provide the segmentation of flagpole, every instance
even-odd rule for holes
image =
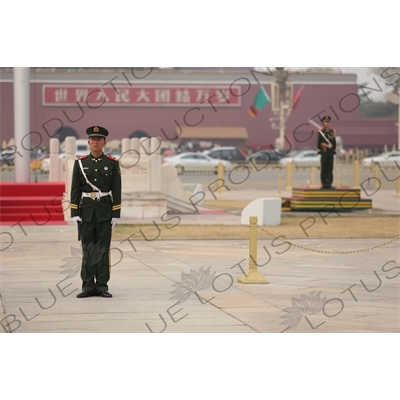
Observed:
[[[285,126],[284,105],[282,99],[281,101],[280,99],[280,125],[279,144],[279,149],[280,151],[284,150],[284,144]]]
[[[400,151],[400,88],[399,86],[398,93],[398,121],[397,125],[398,131],[398,145],[397,150]]]
[[[289,99],[287,97],[288,94],[287,91],[288,86],[286,82],[289,76],[289,72],[283,69],[278,69],[276,77],[276,84],[278,85],[278,89],[276,94],[279,96],[279,101],[276,103],[279,104],[279,142],[278,144],[279,150],[284,150],[285,146],[284,147],[285,126],[286,120],[288,116],[286,110],[289,110],[290,108],[288,104]]]
[[[15,174],[15,183],[26,183],[30,182],[30,139],[28,134],[30,127],[30,67],[13,67],[13,74],[14,114],[14,142],[16,146],[16,151],[14,156]]]

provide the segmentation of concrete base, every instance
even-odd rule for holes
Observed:
[[[269,226],[280,225],[281,221],[281,205],[282,201],[281,198],[262,198],[254,200],[245,207],[241,214],[241,225],[249,225],[249,216],[254,216],[258,218],[258,226]]]
[[[159,218],[167,212],[167,200],[160,194],[149,194],[145,195],[131,194],[123,194],[122,199],[121,218],[136,218],[140,219],[145,218]]]
[[[239,279],[238,277],[238,282],[244,284],[267,284],[269,283],[267,279],[256,269],[249,269],[246,274],[243,274]]]

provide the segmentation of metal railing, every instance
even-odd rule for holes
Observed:
[[[219,175],[214,171],[208,172],[204,171],[186,172],[178,176],[183,183],[192,183],[201,184],[205,187],[212,185],[219,179],[223,179],[227,186],[231,189],[243,190],[248,189],[268,189],[275,190],[279,193],[283,191],[289,191],[294,187],[320,187],[320,166],[301,166],[290,163],[286,165],[274,164],[267,165],[247,163],[245,164],[237,164],[232,170]],[[333,172],[334,178],[333,186],[337,188],[359,188],[361,184],[365,187],[385,189],[394,189],[400,196],[400,169],[397,165],[391,166],[381,166],[373,165],[369,167],[364,167],[357,161],[350,163],[339,162],[335,163]],[[1,165],[0,170],[0,181],[12,183],[15,179],[14,165]],[[49,173],[39,169],[31,170],[31,182],[38,182],[49,181]]]

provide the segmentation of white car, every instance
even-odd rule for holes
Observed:
[[[400,152],[396,151],[390,151],[392,152],[388,152],[380,154],[379,156],[371,157],[364,158],[362,161],[362,166],[367,167],[372,167],[375,163],[379,166],[396,166],[395,161],[400,167]]]
[[[299,151],[295,153],[292,157],[285,157],[280,159],[279,162],[280,165],[283,166],[287,165],[287,163],[292,162],[296,165],[299,166],[320,166],[320,156],[316,150],[305,150],[303,151]]]
[[[243,151],[236,147],[232,146],[226,146],[222,147],[215,147],[208,150],[203,151],[202,154],[206,155],[212,158],[221,160],[221,159],[233,162],[242,162],[246,161],[246,155]]]
[[[231,170],[233,168],[233,164],[229,161],[217,159],[212,158],[200,153],[189,152],[186,152],[176,155],[164,158],[163,163],[165,165],[170,165],[175,166],[179,174],[183,174],[184,172],[195,171],[211,171],[217,173],[217,168],[219,163],[223,163],[222,164],[224,168],[224,172]]]

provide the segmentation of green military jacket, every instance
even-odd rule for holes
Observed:
[[[324,155],[322,154],[329,155],[336,154],[336,142],[335,131],[331,129],[322,128],[321,130],[324,134],[327,139],[331,142],[332,146],[331,148],[326,148],[326,151],[324,151],[324,147],[320,145],[325,142],[327,145],[327,142],[320,133],[318,133],[317,150],[318,154]]]
[[[94,214],[95,214],[97,222],[101,222],[109,220],[113,218],[120,218],[121,208],[121,172],[118,160],[115,157],[103,154],[96,158],[91,154],[76,159],[73,170],[71,185],[71,194],[70,199],[71,217],[77,216],[81,216],[82,220],[87,222],[91,222]],[[99,198],[82,197],[82,192],[87,193],[96,192],[86,181],[79,164],[79,160],[81,160],[84,172],[88,180],[102,192],[111,192],[111,195],[103,196]]]

